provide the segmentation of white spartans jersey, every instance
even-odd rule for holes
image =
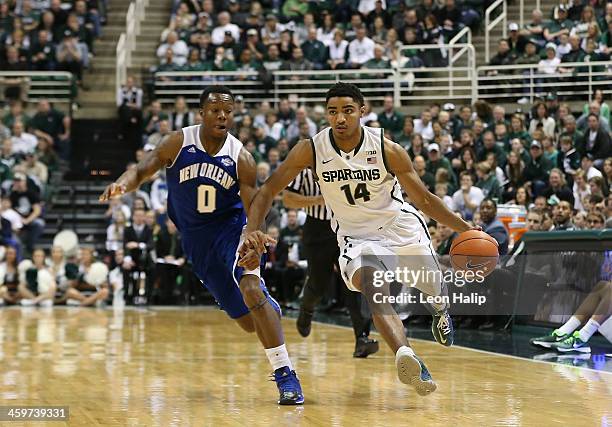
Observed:
[[[350,153],[342,152],[335,143],[331,128],[325,128],[312,138],[313,142],[315,172],[327,207],[332,213],[332,229],[340,236],[349,236],[356,237],[377,234],[386,226],[392,224],[400,213],[403,203],[401,188],[395,176],[388,171],[385,162],[383,143],[383,129],[363,126],[359,145]]]

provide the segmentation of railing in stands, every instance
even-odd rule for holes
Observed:
[[[594,89],[602,89],[605,94],[612,94],[612,61],[597,62],[561,63],[563,69],[574,70],[570,72],[559,72],[552,74],[545,74],[540,71],[537,64],[497,66],[484,66],[478,67],[478,99],[494,99],[499,102],[512,102],[521,98],[526,98],[531,104],[537,96],[550,92],[554,92],[561,97],[581,97],[581,99],[590,99]]]
[[[149,4],[149,0],[135,0],[129,5],[126,17],[126,31],[121,34],[117,44],[116,53],[116,85],[117,91],[125,83],[129,68],[132,67],[132,54],[136,45],[136,37],[140,34],[141,28],[141,23],[145,18],[145,14],[146,8]]]
[[[449,42],[449,65],[450,69],[449,84],[452,84],[454,80],[453,66],[460,60],[465,53],[467,53],[467,66],[471,72],[470,73],[470,78],[473,78],[472,73],[476,66],[476,59],[475,50],[472,41],[472,33],[470,28],[466,26],[453,37]],[[450,94],[452,97],[453,91],[451,86]],[[455,52],[455,49],[461,45],[460,49]],[[462,43],[463,38],[467,39]]]
[[[259,79],[259,72],[159,72],[155,74],[155,97],[163,104],[173,104],[177,96],[183,95],[189,104],[196,105],[203,86],[221,82],[242,95],[247,103],[258,103],[264,101],[276,103],[282,98],[287,97],[301,104],[311,105],[325,101],[325,93],[329,87],[340,80],[349,81],[359,86],[370,102],[381,102],[388,93],[393,93],[396,106],[446,99],[471,103],[476,100],[475,50],[471,44],[454,43],[451,48],[462,50],[468,54],[454,58],[452,67],[447,66],[419,68],[360,69],[356,70],[278,71],[272,73],[273,80],[267,88]],[[409,45],[400,49],[432,50],[440,50],[440,45]],[[465,66],[456,65],[458,61],[465,62]],[[449,45],[442,45],[447,51],[447,59]]]
[[[60,104],[66,103],[70,110],[75,93],[75,89],[73,75],[67,72],[27,71],[0,71],[0,92],[4,93],[6,87],[19,87],[21,91],[25,94],[27,102],[37,102],[41,99],[47,99],[52,102]]]
[[[485,58],[488,64],[490,57],[490,48],[491,32],[501,21],[502,25],[502,34],[503,38],[507,38],[507,2],[504,0],[497,0],[488,7],[485,13]],[[496,12],[500,5],[502,6],[502,12],[491,21],[491,15]]]

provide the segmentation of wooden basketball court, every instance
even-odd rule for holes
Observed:
[[[447,425],[606,426],[612,424],[612,374],[571,366],[538,362],[455,347],[448,349],[431,342],[413,340],[413,348],[427,362],[439,388],[432,396],[422,397],[396,379],[393,354],[385,347],[376,355],[367,359],[351,358],[354,343],[350,329],[321,324],[314,325],[313,334],[304,341],[295,331],[294,320],[284,320],[288,347],[305,392],[306,404],[302,407],[281,407],[276,404],[277,394],[275,383],[267,381],[271,369],[255,335],[247,335],[216,309],[156,309],[152,311],[127,310],[118,314],[108,310],[58,308],[40,309],[5,308],[0,311],[0,395],[4,405],[61,405],[70,407],[70,425],[155,426],[229,426],[272,425],[310,426],[400,425],[404,426]],[[39,425],[64,425],[46,422]]]

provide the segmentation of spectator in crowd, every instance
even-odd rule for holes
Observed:
[[[48,270],[45,261],[46,256],[43,249],[36,249],[33,253],[31,262],[28,260],[30,267],[24,269],[24,273],[20,273],[18,289],[19,296],[22,298],[20,302],[22,306],[32,306],[39,305],[42,307],[52,307],[56,290],[56,286],[54,278]],[[19,270],[23,269],[20,263]]]
[[[47,99],[43,99],[38,102],[37,112],[30,121],[29,126],[33,129],[33,133],[39,138],[44,138],[52,144],[58,152],[62,154],[66,160],[69,156],[69,147],[71,132],[71,120],[70,116],[64,114],[58,110],[52,107],[51,103]]]
[[[18,256],[16,248],[7,245],[4,256],[4,260],[0,264],[0,305],[7,304],[16,304],[19,302],[20,296],[18,289],[19,283]]]
[[[382,128],[388,130],[395,136],[402,132],[403,124],[403,115],[398,111],[394,107],[394,100],[392,96],[388,95],[384,98],[383,109],[384,110],[377,115],[379,122]]]
[[[66,295],[68,305],[79,305],[85,307],[94,305],[101,307],[103,303],[109,296],[109,290],[107,278],[108,270],[104,264],[97,262],[95,258],[94,249],[90,247],[82,247],[80,250],[80,257],[79,272],[77,278],[67,290]],[[102,272],[98,271],[97,265],[104,266]]]
[[[129,75],[126,79],[126,84],[122,86],[117,90],[116,101],[121,128],[121,132],[128,141],[132,141],[134,147],[138,146],[140,141],[143,123],[143,115],[142,111],[143,107],[143,93],[142,89],[135,85],[134,77]]]
[[[588,126],[582,139],[576,149],[585,156],[590,156],[594,161],[594,165],[599,168],[603,165],[603,162],[606,157],[612,156],[612,143],[609,132],[605,131],[600,124],[600,117],[592,113],[588,117]]]
[[[308,60],[304,58],[302,49],[298,47],[293,49],[292,56],[292,60],[284,63],[282,67],[283,70],[292,71],[296,71],[301,72],[308,71],[313,69],[313,64]],[[289,77],[290,80],[303,80],[309,77],[306,75],[298,75],[296,74]]]
[[[150,135],[155,132],[159,132],[160,128],[160,121],[164,120],[168,120],[168,115],[162,111],[162,107],[160,101],[154,100],[150,105],[149,112],[144,120],[144,130],[147,135]]]
[[[180,293],[178,288],[179,282],[185,262],[185,258],[182,249],[181,238],[173,222],[168,218],[164,227],[155,239],[155,250],[157,259],[156,264],[157,282],[154,286],[157,291],[161,303],[166,304],[170,304],[175,303],[175,296]]]
[[[567,185],[565,178],[561,170],[554,168],[549,172],[549,178],[548,185],[543,191],[543,195],[548,198],[555,196],[560,200],[568,201],[570,204],[570,206],[574,206],[574,198],[573,193]]]
[[[44,226],[44,222],[41,216],[42,212],[42,207],[39,194],[27,183],[27,177],[22,172],[15,173],[12,190],[10,194],[11,204],[17,212],[21,215],[23,226],[20,233],[21,240],[24,244],[25,248],[27,254],[32,254],[35,246],[43,232]]]
[[[500,184],[491,168],[491,166],[487,161],[476,164],[476,172],[478,179],[475,186],[481,189],[484,197],[487,199],[500,200],[501,198],[501,188]]]
[[[228,30],[236,43],[240,40],[240,28],[235,24],[231,22],[231,16],[229,12],[220,12],[217,16],[217,21],[218,25],[213,29],[212,34],[212,43],[216,45],[221,45],[224,41],[225,35]]]
[[[328,58],[327,48],[322,42],[317,39],[317,30],[315,25],[308,28],[308,39],[302,43],[301,48],[305,58],[313,64],[313,69],[318,70],[324,69]]]
[[[185,98],[182,96],[178,96],[175,101],[174,110],[170,113],[169,118],[171,129],[176,131],[194,124],[194,113],[190,111],[187,105]]]
[[[421,113],[420,118],[414,120],[414,129],[415,133],[420,134],[424,141],[428,142],[432,140],[434,136],[433,130],[432,119],[431,111],[426,107]]]
[[[430,192],[434,192],[435,188],[435,176],[426,170],[426,162],[423,156],[418,155],[413,158],[413,165],[415,170],[421,179],[421,180]]]
[[[569,34],[574,24],[568,17],[568,7],[564,4],[558,5],[558,16],[552,20],[545,26],[543,34],[545,39],[549,42],[555,42],[561,34]]]
[[[572,206],[570,201],[562,200],[553,205],[553,211],[554,231],[566,231],[575,230],[576,228],[571,219],[572,215]]]
[[[480,188],[473,186],[473,179],[470,173],[465,171],[460,174],[460,189],[455,192],[452,197],[455,209],[460,212],[462,217],[468,220],[472,219],[475,212],[485,198],[484,194]]]
[[[348,50],[349,51],[348,64],[350,68],[361,68],[366,62],[374,57],[374,49],[375,45],[374,41],[367,36],[366,26],[361,26],[356,29],[356,38],[349,43]]]
[[[493,237],[497,241],[498,245],[499,255],[504,255],[508,254],[509,238],[508,232],[502,222],[497,217],[497,204],[494,200],[488,199],[484,199],[480,204],[479,210],[483,231]]]
[[[125,214],[121,209],[114,214],[112,218],[112,222],[107,228],[106,249],[110,252],[115,252],[119,249],[123,249],[124,240],[124,236],[125,230],[127,226],[127,218]]]
[[[172,62],[177,66],[183,66],[187,61],[187,57],[189,52],[187,44],[183,40],[179,39],[178,35],[174,30],[168,33],[165,42],[160,45],[157,50],[157,56],[162,62],[167,56],[167,52],[168,50],[172,51]]]
[[[572,188],[574,199],[574,210],[579,211],[585,211],[586,209],[583,203],[586,197],[590,196],[590,187],[587,182],[585,172],[582,170],[578,170],[574,177],[573,190]]]
[[[85,59],[79,46],[77,35],[68,29],[63,32],[63,38],[57,49],[56,54],[59,70],[71,72],[76,78],[77,84],[82,85],[83,71],[85,64]]]
[[[610,124],[606,119],[601,113],[601,104],[597,101],[593,101],[589,103],[589,108],[588,113],[584,113],[577,119],[576,125],[581,131],[586,132],[586,128],[588,127],[588,119],[590,114],[596,115],[603,130],[610,133]]]
[[[345,68],[346,64],[349,54],[349,43],[344,37],[344,32],[340,29],[335,29],[334,36],[332,41],[328,42],[327,46],[329,59],[327,60],[327,64],[331,70],[341,69]]]
[[[37,144],[37,140],[36,136],[25,131],[25,127],[23,122],[19,121],[15,121],[13,125],[12,132],[13,136],[11,138],[12,146],[12,150],[14,154],[22,154],[34,152],[36,148]]]

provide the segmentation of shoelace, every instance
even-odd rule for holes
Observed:
[[[439,319],[437,327],[442,331],[444,335],[446,335],[450,334],[451,330],[450,323],[448,319],[447,314],[443,314]]]

